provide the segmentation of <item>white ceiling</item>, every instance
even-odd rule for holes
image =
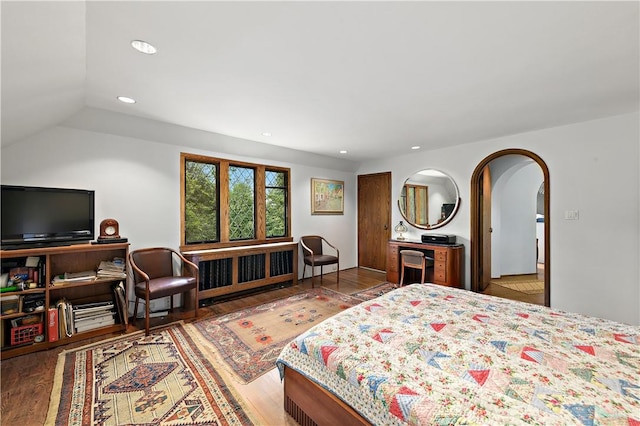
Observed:
[[[640,25],[639,2],[247,2],[123,1],[11,2],[2,0],[2,145],[9,144],[70,118],[86,109],[106,110],[217,133],[357,161],[409,153],[412,145],[433,149],[639,110]],[[133,39],[144,39],[159,48],[155,56],[139,54],[129,46]],[[115,99],[119,94],[137,99],[136,105],[125,105]]]

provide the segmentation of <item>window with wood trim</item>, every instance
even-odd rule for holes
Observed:
[[[265,165],[249,163],[185,153],[181,153],[181,251],[287,241],[292,241],[290,233],[290,169]]]

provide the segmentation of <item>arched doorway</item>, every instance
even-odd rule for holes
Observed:
[[[492,161],[505,156],[518,155],[526,157],[536,162],[540,168],[543,176],[544,222],[543,254],[544,262],[544,306],[550,306],[550,241],[549,172],[546,163],[535,153],[521,149],[506,149],[494,153],[488,156],[477,165],[472,175],[471,182],[471,230],[470,234],[471,262],[471,290],[475,292],[483,291],[483,283],[487,283],[487,271],[490,272],[491,258],[490,240],[491,236],[490,218],[490,210],[491,200],[489,166]]]

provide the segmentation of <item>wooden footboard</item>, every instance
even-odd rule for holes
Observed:
[[[285,367],[284,382],[284,409],[290,415],[302,426],[308,426],[339,425],[343,426],[352,425],[371,425],[368,421],[363,418],[357,412],[331,393],[294,370]]]

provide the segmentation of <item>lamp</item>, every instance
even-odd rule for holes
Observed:
[[[395,226],[394,231],[400,234],[395,238],[398,240],[405,240],[405,237],[401,234],[408,232],[408,229],[406,225],[404,225],[403,221],[400,221],[398,225]]]

